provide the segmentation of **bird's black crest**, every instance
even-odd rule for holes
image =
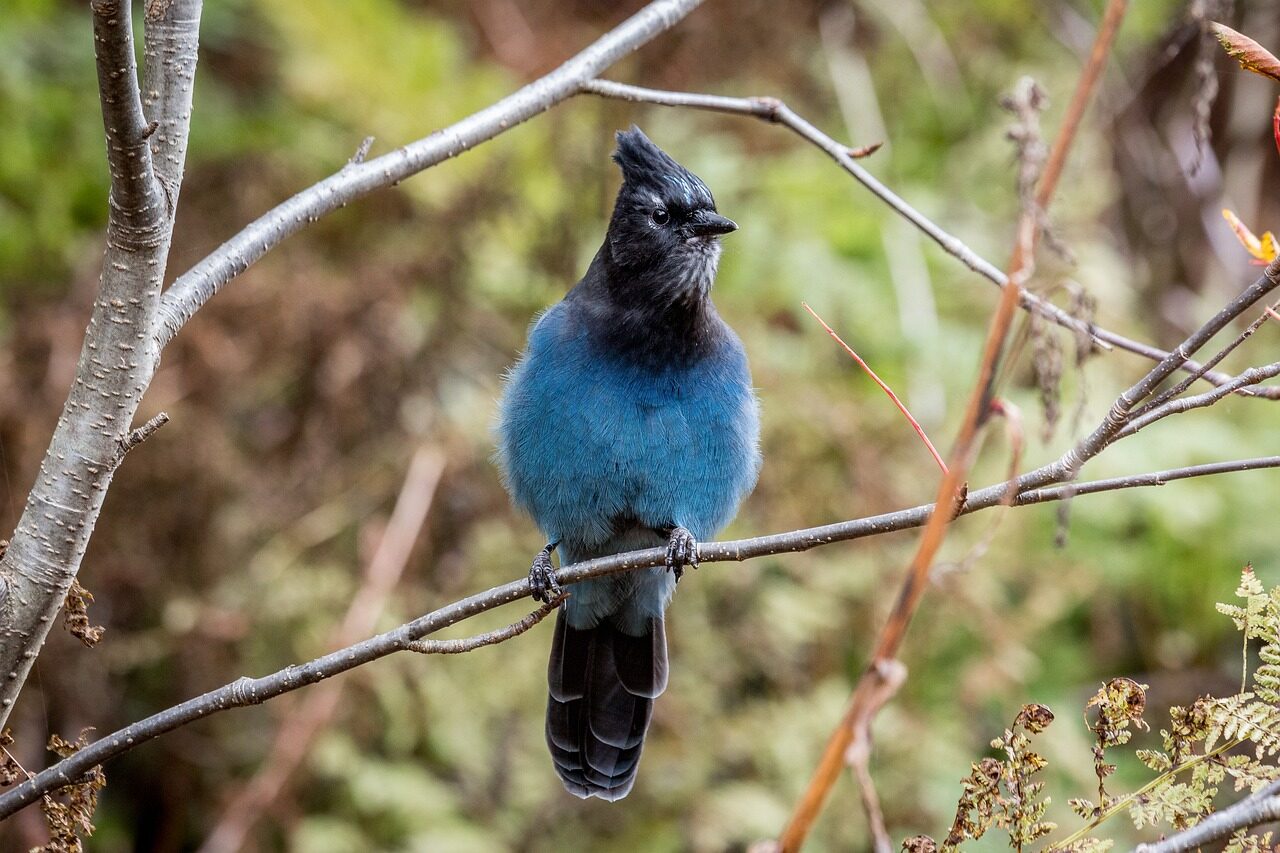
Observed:
[[[648,185],[661,189],[663,195],[673,195],[690,207],[701,205],[714,207],[711,193],[702,180],[678,163],[656,145],[637,127],[637,126],[633,125],[628,131],[619,131],[616,136],[618,146],[613,158],[622,170],[625,185],[633,187]]]
[[[618,147],[612,158],[620,167],[628,183],[639,183],[647,179],[656,179],[662,175],[672,173],[688,173],[685,169],[657,146],[637,127],[637,126],[633,125],[628,131],[619,131],[616,135]]]

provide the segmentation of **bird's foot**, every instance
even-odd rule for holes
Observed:
[[[529,583],[532,597],[539,602],[546,603],[555,599],[561,595],[561,589],[555,577],[555,569],[551,560],[551,555],[555,548],[555,544],[549,544],[537,554],[533,560],[529,574]]]
[[[665,562],[667,568],[672,571],[677,581],[682,577],[686,564],[698,569],[698,544],[691,532],[682,526],[677,526],[670,531]]]

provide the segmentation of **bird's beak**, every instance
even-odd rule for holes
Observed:
[[[731,220],[712,211],[698,211],[686,226],[689,233],[696,237],[708,237],[724,235],[737,230],[737,224]]]

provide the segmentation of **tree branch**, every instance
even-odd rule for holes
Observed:
[[[1185,392],[1201,375],[1217,365],[1227,356],[1254,334],[1267,320],[1276,307],[1280,307],[1280,301],[1270,306],[1231,342],[1221,349],[1197,369],[1191,372],[1178,383],[1155,397],[1133,411],[1135,415],[1140,415]],[[1243,390],[1242,395],[1254,394],[1252,391]]]
[[[107,237],[99,291],[92,309],[72,387],[10,545],[0,562],[0,674],[0,728],[5,722],[78,571],[113,473],[123,457],[120,448],[127,445],[130,425],[159,360],[152,333],[172,227],[148,142],[152,129],[145,117],[138,85],[129,3],[118,0],[95,0],[90,4],[110,185]]]
[[[144,22],[144,63],[143,108],[154,129],[149,140],[156,176],[165,194],[167,217],[173,220],[183,176],[190,126],[202,6],[202,0],[169,0],[164,3],[149,3]]]
[[[1228,382],[1203,393],[1189,397],[1170,400],[1137,416],[1131,417],[1129,423],[1117,434],[1116,439],[1127,437],[1155,422],[1171,415],[1212,405],[1226,396],[1247,389],[1267,379],[1280,375],[1280,362],[1275,362],[1270,364],[1249,368]]]
[[[92,0],[91,5],[96,66],[107,147],[107,157],[110,174],[110,214],[108,228],[109,242],[135,251],[153,246],[159,239],[158,187],[149,148],[145,145],[151,129],[144,115],[139,90],[129,3],[125,0]]]
[[[130,431],[120,443],[117,449],[118,465],[122,458],[127,454],[147,440],[170,421],[169,415],[164,412],[160,412],[140,426]]]
[[[474,616],[529,597],[528,578],[523,578],[456,601],[397,628],[309,661],[257,678],[245,677],[115,731],[0,795],[0,819],[4,819],[44,795],[73,782],[90,769],[181,726],[230,709],[255,705],[397,652],[412,650],[417,640]],[[929,504],[885,514],[823,526],[745,539],[699,545],[700,563],[738,562],[779,553],[804,551],[830,544],[920,527],[931,517],[935,505]],[[1280,468],[1280,456],[1195,466],[1075,485],[1071,490],[1041,489],[1019,498],[1014,505],[1051,502],[1075,495],[1159,485],[1175,480],[1240,471]],[[568,586],[588,579],[665,565],[666,548],[652,548],[587,561],[562,568],[555,574],[559,585]],[[957,515],[965,515],[999,505],[1008,493],[1008,483],[1003,481],[971,493]],[[1048,466],[1018,477],[1019,488],[1042,481]]]
[[[547,75],[453,125],[372,160],[347,163],[341,170],[289,199],[254,221],[173,283],[163,297],[157,343],[162,349],[175,334],[220,288],[263,256],[266,252],[313,221],[374,190],[387,187],[491,139],[578,93],[582,84],[672,26],[701,4],[702,0],[656,0]]]
[[[1158,842],[1140,845],[1135,849],[1135,853],[1184,853],[1226,837],[1239,830],[1274,821],[1280,820],[1280,782],[1272,782],[1252,795],[1207,817],[1194,826]]]
[[[1124,429],[1134,422],[1130,416],[1135,407],[1154,392],[1160,383],[1186,364],[1190,358],[1220,331],[1251,306],[1280,284],[1280,258],[1268,265],[1261,276],[1158,363],[1141,379],[1120,395],[1115,401],[1101,424],[1088,436],[1065,455],[1061,461],[1065,466],[1062,479],[1071,479],[1082,465],[1120,437]]]
[[[997,267],[979,255],[961,240],[943,229],[887,187],[856,162],[853,150],[827,135],[790,109],[782,100],[772,97],[733,97],[653,89],[594,78],[582,84],[582,92],[613,99],[664,106],[687,108],[753,117],[785,127],[824,152],[869,191],[967,267],[1003,289],[1008,283],[1009,277]],[[1035,313],[1064,328],[1089,335],[1095,345],[1105,349],[1118,348],[1157,362],[1168,356],[1166,351],[1080,320],[1058,306],[1024,289],[1019,296],[1019,306],[1024,310]],[[1193,361],[1186,361],[1182,369],[1214,385],[1230,382],[1231,375],[1211,370]],[[1257,389],[1252,395],[1280,400],[1280,388]]]
[[[526,632],[544,619],[569,597],[567,593],[562,593],[545,603],[519,621],[505,627],[468,638],[445,640],[422,639],[411,642],[408,646],[409,651],[422,654],[462,654],[479,648],[504,642]]]

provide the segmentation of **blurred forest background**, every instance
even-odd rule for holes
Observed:
[[[705,179],[741,231],[728,238],[715,299],[746,343],[763,406],[765,463],[759,487],[727,535],[774,533],[928,502],[938,471],[898,413],[799,306],[806,299],[897,389],[941,446],[949,445],[997,290],[925,241],[812,147],[760,121],[579,98],[459,158],[314,224],[233,282],[171,345],[141,411],[174,419],[119,471],[80,576],[106,638],[93,650],[55,630],[12,719],[19,760],[40,768],[48,733],[105,732],[242,675],[264,673],[328,651],[419,447],[445,461],[430,514],[380,624],[388,627],[448,601],[522,575],[543,540],[508,504],[491,459],[495,398],[532,317],[574,283],[599,243],[619,178],[609,160],[613,131],[634,123]],[[779,832],[864,661],[917,534],[900,534],[686,574],[668,621],[673,665],[634,793],[620,804],[583,803],[561,792],[542,735],[549,622],[517,640],[453,659],[398,655],[350,673],[337,714],[251,838],[251,850],[727,850]],[[1280,544],[1268,519],[1280,503],[1280,474],[1260,472],[1077,499],[1062,549],[1052,505],[1009,512],[989,552],[966,570],[942,572],[906,645],[910,680],[876,722],[873,767],[893,836],[944,832],[968,768],[1027,700],[1049,704],[1060,719],[1038,742],[1051,762],[1052,817],[1074,827],[1064,800],[1095,788],[1081,706],[1102,680],[1121,673],[1151,684],[1152,708],[1237,688],[1239,636],[1212,605],[1229,597],[1247,560],[1268,586],[1280,582]],[[1007,257],[1018,203],[1000,96],[1029,73],[1051,94],[1045,131],[1055,130],[1102,7],[1096,0],[773,2],[711,2],[610,72],[612,78],[658,87],[783,97],[800,113],[851,145],[887,142],[865,165],[910,201],[997,264]],[[261,212],[340,166],[369,134],[377,153],[457,120],[559,63],[642,4],[582,0],[209,0],[205,6],[190,155],[168,280]],[[1269,123],[1276,92],[1201,37],[1183,0],[1134,2],[1053,213],[1058,236],[1076,254],[1074,266],[1043,253],[1038,288],[1080,282],[1105,326],[1167,348],[1257,274],[1218,213],[1225,204],[1257,230],[1280,225],[1280,171]],[[101,261],[107,182],[88,10],[71,0],[4,0],[0,36],[0,531],[14,527],[71,378]],[[194,850],[260,763],[305,692],[187,727],[111,762],[91,850]],[[1276,452],[1274,405],[1233,398],[1123,443],[1086,471],[1089,478]],[[1054,331],[1066,352],[1061,423],[1050,439],[1026,357],[1007,392],[1027,415],[1028,466],[1053,458],[1075,437],[1072,415],[1082,397],[1087,426],[1146,363],[1122,352],[1099,354],[1074,371],[1070,336]],[[868,837],[855,786],[844,778],[815,833],[813,851],[865,849]],[[1241,0],[1220,19],[1276,49],[1280,15],[1273,0]],[[1201,56],[1220,86],[1198,171],[1194,127]],[[0,848],[20,850],[45,840],[36,808],[0,825]],[[943,559],[960,560],[997,519],[993,511],[960,520]],[[1280,331],[1267,325],[1228,367],[1275,360]],[[1009,449],[995,432],[971,483],[1000,478]],[[465,626],[467,634],[520,617],[509,607]],[[1130,839],[1123,816],[1100,833]]]

